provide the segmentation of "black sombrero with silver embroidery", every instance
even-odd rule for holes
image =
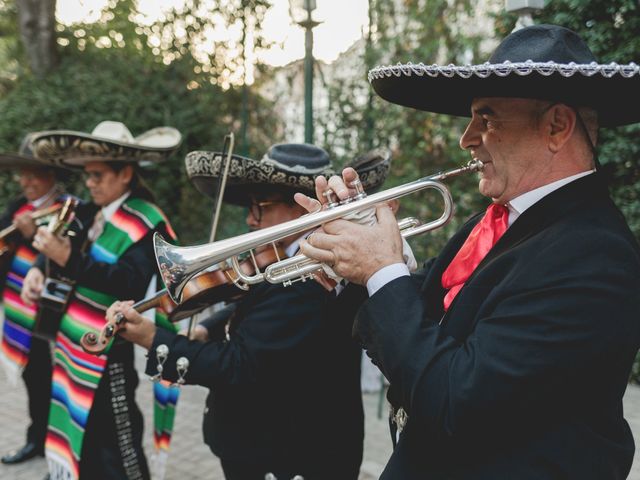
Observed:
[[[335,174],[326,151],[318,147],[307,144],[279,144],[271,147],[265,156],[260,161],[232,154],[226,185],[224,201],[244,206],[250,202],[250,196],[264,196],[276,193],[291,195],[297,192],[315,196],[314,179],[320,175],[329,176]],[[189,152],[185,158],[185,165],[188,177],[200,192],[211,197],[215,197],[217,184],[223,171],[226,155],[220,152],[202,151]],[[379,149],[368,153],[357,160],[358,164],[354,166],[360,174],[365,190],[375,189],[383,183],[389,170],[390,154],[384,150]]]
[[[90,133],[67,130],[56,130],[37,132],[32,135],[31,144],[34,155],[39,159],[58,165],[74,168],[82,167],[88,162],[96,161],[109,162],[135,162],[142,165],[159,162],[164,160],[177,149],[181,142],[181,134],[173,127],[158,127],[147,131],[136,137],[132,135],[127,127],[120,122],[108,121],[103,121]]]
[[[507,36],[497,48],[486,64],[461,66],[451,65],[444,66],[407,63],[373,68],[369,73],[369,80],[378,95],[393,103],[426,111],[469,117],[472,99],[480,97],[520,97],[556,101],[575,106],[593,107],[598,111],[600,126],[609,127],[640,122],[640,67],[634,63],[624,64],[600,64],[582,39],[573,31],[554,25],[534,25],[517,31]]]

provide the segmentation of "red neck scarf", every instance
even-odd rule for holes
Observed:
[[[487,209],[486,213],[479,223],[475,225],[467,239],[442,275],[442,286],[449,290],[444,299],[444,306],[446,312],[455,297],[462,288],[467,280],[482,260],[508,228],[508,210],[504,205],[492,204]]]

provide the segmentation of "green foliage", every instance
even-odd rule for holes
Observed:
[[[221,150],[225,133],[236,130],[240,107],[241,87],[223,89],[214,82],[193,83],[195,61],[189,53],[166,64],[163,57],[154,53],[147,37],[132,20],[137,17],[132,0],[114,0],[97,23],[60,28],[62,62],[57,70],[41,80],[25,75],[17,82],[12,90],[0,97],[0,151],[16,150],[25,134],[30,131],[61,128],[89,132],[102,120],[115,120],[124,122],[135,136],[154,126],[169,125],[179,129],[184,138],[180,150],[166,163],[145,171],[144,176],[179,234],[181,242],[187,244],[203,242],[208,238],[212,202],[197,192],[189,183],[184,172],[183,157],[190,150]],[[248,154],[260,156],[276,135],[279,123],[272,118],[270,106],[253,94],[250,98],[249,136],[253,138]],[[218,236],[229,236],[244,228],[243,216],[226,208]],[[6,200],[18,190],[8,175],[4,175],[0,184],[0,198]],[[71,191],[84,192],[83,186],[76,180]]]
[[[17,10],[15,0],[0,0],[0,97],[11,89],[18,75],[23,71],[20,60],[23,58],[23,50],[19,39],[17,15]]]
[[[401,3],[384,0],[371,0],[370,5],[370,18],[369,39],[364,56],[355,67],[363,74],[347,78],[329,86],[330,104],[328,113],[321,121],[325,126],[325,142],[334,154],[343,154],[345,163],[367,149],[382,146],[390,148],[393,153],[392,173],[386,185],[400,184],[443,170],[456,167],[470,160],[469,155],[460,149],[457,143],[467,121],[448,116],[431,114],[393,105],[375,96],[366,79],[366,72],[377,64],[391,64],[399,62],[449,63],[476,54],[480,38],[466,37],[454,28],[458,20],[472,13],[473,2],[465,0],[407,0]],[[423,260],[437,253],[449,237],[471,213],[483,208],[486,203],[477,193],[477,181],[474,176],[456,178],[450,183],[457,209],[454,219],[448,227],[429,233],[429,239],[419,238],[411,242],[417,258]],[[403,198],[400,216],[413,215],[428,221],[440,216],[442,209],[440,196],[426,193]],[[367,99],[365,106],[362,99]]]

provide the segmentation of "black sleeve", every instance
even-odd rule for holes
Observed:
[[[355,328],[371,356],[392,384],[395,398],[405,409],[413,426],[437,442],[458,435],[496,432],[497,425],[516,426],[526,419],[549,415],[561,408],[567,411],[573,408],[560,402],[581,402],[581,395],[593,396],[599,393],[585,390],[590,384],[590,378],[582,378],[584,372],[605,376],[603,366],[607,361],[631,365],[640,328],[637,319],[640,314],[637,296],[640,286],[638,259],[625,243],[602,238],[590,238],[590,242],[574,242],[559,255],[555,245],[542,248],[502,287],[487,286],[477,294],[492,295],[491,309],[479,318],[470,335],[462,340],[447,335],[437,320],[428,318],[424,294],[408,276],[390,282],[369,299],[358,313]],[[604,262],[589,262],[596,257],[606,257]],[[596,268],[594,264],[610,266],[606,269]]]
[[[93,260],[87,252],[74,250],[64,271],[64,275],[74,279],[86,287],[94,289],[123,300],[131,299],[138,300],[143,298],[151,280],[157,269],[153,246],[153,233],[158,230],[163,236],[169,236],[165,227],[162,223],[157,230],[149,231],[143,238],[133,245],[113,264]]]
[[[301,374],[296,369],[310,364],[310,356],[319,356],[317,331],[322,328],[333,295],[314,282],[307,282],[288,287],[261,285],[253,287],[259,291],[251,293],[239,303],[232,322],[232,331],[229,341],[210,341],[205,343],[189,340],[185,337],[158,329],[150,352],[146,370],[149,375],[157,374],[156,349],[160,344],[168,345],[170,353],[164,367],[163,378],[173,381],[177,380],[176,360],[183,356],[189,360],[190,366],[186,381],[190,384],[197,384],[211,388],[217,385],[241,385],[255,382],[259,379],[274,384],[293,378],[292,371]]]
[[[224,337],[225,331],[225,326],[230,317],[235,313],[237,307],[237,303],[232,303],[215,312],[214,314],[200,322],[200,324],[207,329],[209,339],[214,340],[222,340]]]

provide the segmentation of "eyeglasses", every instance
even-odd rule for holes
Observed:
[[[249,212],[258,223],[260,223],[262,219],[264,211],[263,212],[264,207],[276,204],[284,203],[280,201],[273,201],[253,202],[253,200],[249,207]]]

